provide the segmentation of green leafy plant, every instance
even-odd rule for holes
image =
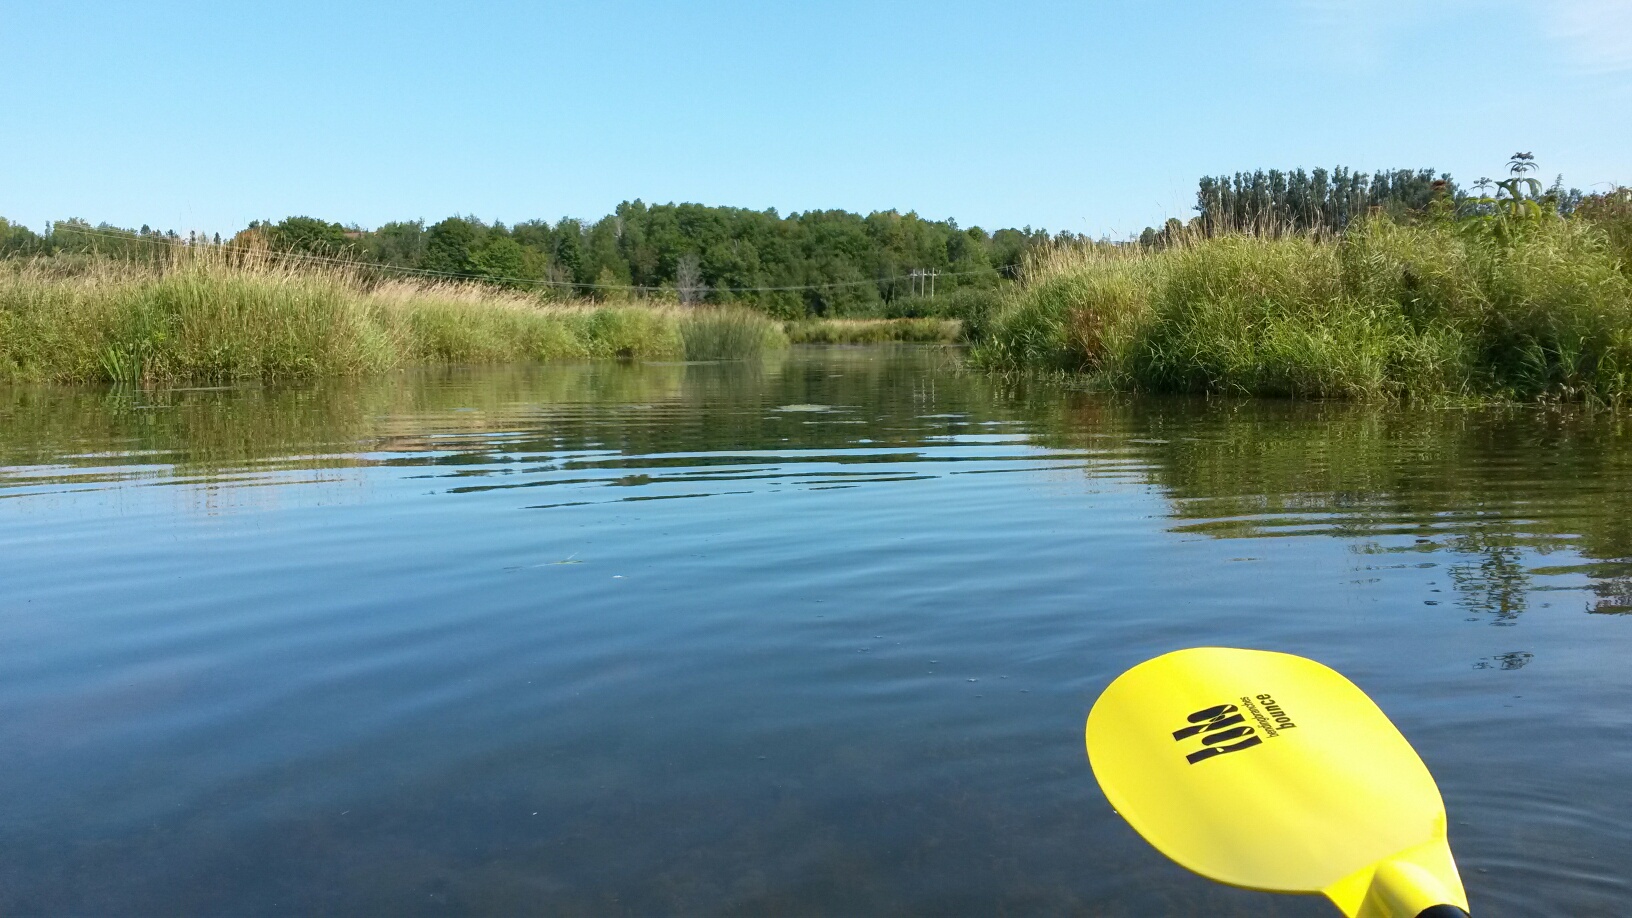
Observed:
[[[1481,191],[1481,196],[1470,200],[1474,211],[1462,221],[1463,230],[1476,235],[1487,235],[1500,242],[1509,243],[1541,221],[1557,215],[1556,204],[1545,195],[1540,181],[1528,173],[1540,169],[1531,152],[1515,152],[1508,162],[1509,177],[1498,182],[1482,176],[1473,186]]]

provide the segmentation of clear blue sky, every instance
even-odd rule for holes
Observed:
[[[1189,212],[1197,176],[1260,167],[1436,167],[1466,181],[1497,172],[1514,150],[1534,151],[1547,179],[1561,171],[1571,185],[1632,180],[1632,0],[1280,0],[1276,2],[1000,2],[298,3],[12,3],[0,7],[0,215],[36,227],[68,216],[123,225],[229,232],[253,219],[305,214],[361,225],[466,212],[490,220],[601,216],[629,197],[780,209],[908,210],[973,226],[1028,225],[1118,236]]]

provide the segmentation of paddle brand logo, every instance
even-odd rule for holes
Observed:
[[[1262,744],[1264,736],[1273,738],[1297,726],[1270,694],[1258,694],[1255,698],[1247,695],[1240,698],[1241,705],[1223,704],[1203,709],[1188,716],[1189,725],[1173,732],[1174,741],[1180,741],[1199,736],[1203,748],[1185,755],[1191,765],[1221,755],[1246,749]],[[1258,724],[1256,728],[1245,723],[1248,715]]]
[[[1203,748],[1185,755],[1191,765],[1228,753],[1236,752],[1261,744],[1263,739],[1256,735],[1255,728],[1245,725],[1245,718],[1236,704],[1221,704],[1192,713],[1187,719],[1189,725],[1173,732],[1174,741],[1182,741],[1199,735]]]
[[[1270,694],[1257,694],[1256,700],[1243,695],[1240,701],[1268,737],[1275,737],[1283,730],[1295,728],[1297,726]]]

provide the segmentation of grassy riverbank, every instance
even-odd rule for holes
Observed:
[[[1614,240],[1601,226],[1585,220],[1544,219],[1505,235],[1448,223],[1397,224],[1385,218],[1364,223],[1333,243],[1294,234],[1277,238],[1237,235],[1182,240],[1166,248],[1094,247],[1053,250],[1033,260],[1026,283],[996,315],[974,359],[990,367],[1059,369],[1092,373],[1107,386],[1128,390],[1351,398],[1409,396],[1523,400],[1561,398],[1620,403],[1632,397],[1632,278]]]
[[[525,295],[477,285],[373,282],[346,270],[315,269],[249,257],[183,253],[166,263],[20,261],[0,264],[0,379],[71,382],[107,381],[162,384],[356,375],[414,365],[487,363],[615,357],[698,360],[746,357],[788,343],[777,322],[746,310],[692,309],[634,304],[541,304]]]
[[[918,343],[953,343],[959,340],[963,324],[957,319],[923,317],[919,318],[853,319],[810,320],[786,323],[784,327],[790,341],[794,343],[839,344],[862,344],[895,342]]]

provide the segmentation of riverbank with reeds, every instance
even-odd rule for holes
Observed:
[[[1293,234],[1276,237],[1233,234],[1177,239],[1166,247],[1110,246],[1059,248],[1034,256],[1023,285],[993,317],[987,336],[973,351],[975,362],[991,368],[1060,370],[1085,373],[1106,387],[1132,391],[1341,398],[1412,397],[1513,401],[1563,399],[1622,404],[1632,397],[1632,279],[1623,246],[1602,226],[1581,219],[1536,219],[1520,227],[1425,221],[1408,225],[1381,218],[1364,222],[1334,241]]]
[[[161,264],[106,261],[23,260],[0,263],[0,381],[109,382],[168,385],[254,379],[270,381],[374,373],[413,365],[502,363],[612,357],[703,360],[749,357],[788,344],[779,324],[749,310],[618,303],[543,304],[523,294],[475,284],[379,281],[342,268],[317,268],[264,257],[184,252]]]
[[[790,341],[797,344],[855,344],[900,343],[947,344],[959,342],[964,324],[957,319],[923,317],[919,318],[848,319],[821,319],[786,322],[784,329]]]

